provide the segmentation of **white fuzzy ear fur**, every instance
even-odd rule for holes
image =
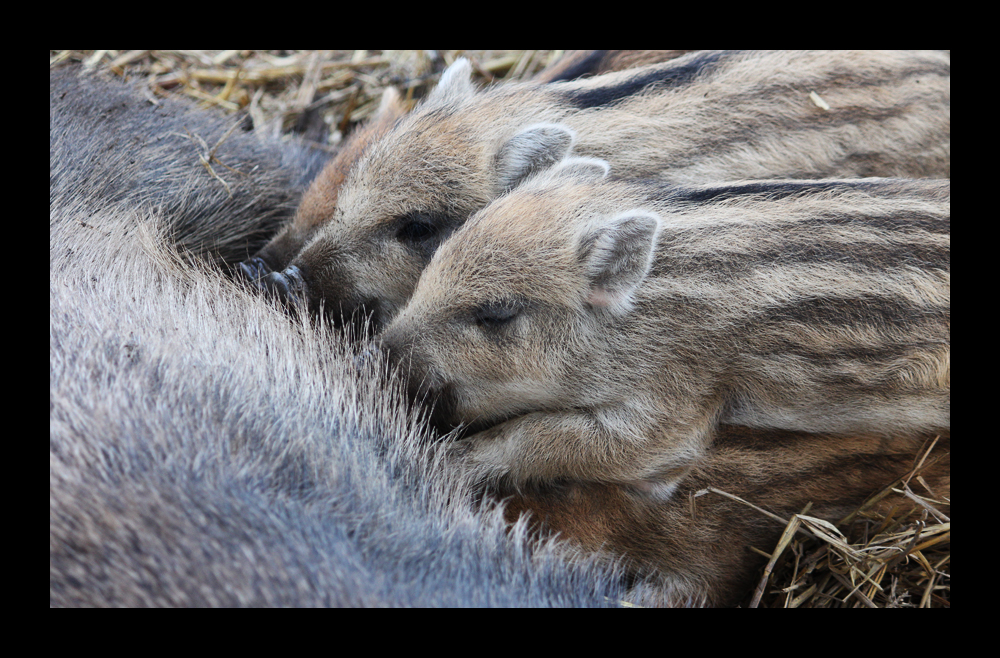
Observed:
[[[438,84],[428,95],[428,100],[435,99],[444,99],[450,97],[460,97],[475,94],[475,87],[471,81],[472,68],[470,62],[465,58],[459,58],[443,72]]]
[[[402,100],[400,93],[395,87],[390,86],[385,88],[379,104],[379,107],[376,113],[377,116],[387,113],[391,113],[398,114],[402,113],[402,108],[401,104]]]
[[[563,160],[569,153],[575,140],[575,133],[567,127],[560,124],[548,123],[541,123],[527,126],[502,145],[496,157],[501,191],[513,189],[531,175],[549,168]]]
[[[597,181],[606,177],[610,171],[610,165],[605,161],[597,158],[583,157],[568,157],[554,167],[551,172],[551,176],[564,176],[586,181]]]
[[[594,309],[604,309],[615,315],[623,315],[631,310],[634,293],[648,273],[654,257],[656,241],[661,221],[658,215],[645,210],[633,209],[611,217],[592,230],[581,242],[581,256],[590,285],[587,301]]]

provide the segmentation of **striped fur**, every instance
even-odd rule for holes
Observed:
[[[569,82],[502,85],[477,93],[469,79],[469,64],[457,62],[418,109],[399,120],[384,136],[370,145],[339,190],[335,207],[285,270],[271,277],[287,297],[325,306],[336,317],[366,312],[376,324],[385,323],[405,304],[420,274],[439,245],[473,213],[535,172],[559,162],[573,145],[576,154],[608,159],[616,175],[685,184],[748,179],[875,176],[946,177],[950,175],[950,57],[947,53],[900,51],[763,52],[697,51],[661,64]],[[814,97],[831,108],[821,109]]]
[[[516,482],[562,478],[625,483],[665,495],[706,450],[719,423],[841,435],[864,433],[903,435],[948,430],[950,397],[949,182],[892,180],[743,182],[716,186],[669,187],[655,182],[602,180],[601,164],[573,159],[502,197],[475,216],[439,249],[409,304],[384,332],[384,346],[410,373],[412,394],[435,399],[434,419],[443,430],[463,424],[471,436],[454,445],[455,458],[481,478],[507,477]]]
[[[280,274],[303,247],[333,215],[341,188],[350,170],[372,144],[381,139],[407,111],[407,105],[393,88],[388,88],[374,117],[353,132],[305,193],[292,221],[262,249],[242,265],[241,270],[247,279],[262,287],[282,289],[286,284]],[[533,81],[540,83],[564,81],[668,61],[690,51],[632,50],[580,50],[567,52],[565,56],[536,75]]]
[[[669,61],[692,51],[688,50],[573,50],[567,52],[556,62],[539,73],[532,79],[537,82],[554,82],[574,80],[610,72],[627,70],[650,64]]]

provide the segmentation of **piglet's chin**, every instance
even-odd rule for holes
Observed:
[[[487,418],[479,417],[464,421],[458,420],[454,417],[450,418],[442,417],[436,420],[432,419],[438,431],[443,432],[447,431],[452,433],[453,438],[458,439],[464,438],[472,435],[487,431],[502,424],[519,417],[518,415],[509,415],[507,416],[496,416]]]

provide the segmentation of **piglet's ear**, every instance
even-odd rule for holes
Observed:
[[[472,69],[470,62],[465,58],[459,58],[443,72],[438,84],[428,95],[428,100],[442,100],[473,95],[476,91],[471,79]]]
[[[660,226],[660,218],[651,212],[636,209],[615,215],[600,223],[585,236],[580,246],[579,255],[590,285],[587,301],[592,308],[605,310],[615,315],[623,315],[631,310],[635,291],[646,277],[652,264],[657,236]]]
[[[386,123],[394,121],[407,113],[406,106],[400,94],[396,88],[390,86],[385,89],[381,98],[379,106],[373,120],[380,123]]]
[[[572,147],[576,135],[571,129],[561,124],[543,123],[529,126],[517,133],[501,147],[496,157],[501,192],[514,188],[533,174],[551,167],[565,158]]]
[[[606,177],[610,171],[610,167],[606,161],[597,158],[581,157],[571,157],[563,160],[551,170],[551,176],[566,177],[584,181],[598,181]]]

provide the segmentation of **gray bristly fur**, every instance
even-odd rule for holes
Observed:
[[[266,137],[263,132],[246,132],[240,125],[240,118],[224,118],[174,99],[154,98],[149,91],[84,72],[78,66],[50,71],[50,202],[70,197],[93,204],[118,203],[129,210],[141,207],[158,208],[169,221],[170,238],[183,250],[200,250],[204,255],[231,265],[256,252],[292,216],[304,190],[323,166],[328,155],[301,142]],[[245,227],[249,221],[255,228],[251,232]]]
[[[110,136],[163,125],[132,112],[111,113],[92,141],[79,130],[57,126],[79,111],[84,126],[92,105],[50,98],[62,118],[52,120],[50,171],[50,606],[607,606],[622,595],[615,571],[561,546],[527,539],[523,523],[509,530],[497,510],[472,504],[462,483],[430,462],[422,445],[425,431],[375,365],[340,335],[282,313],[186,253],[211,254],[223,246],[250,243],[278,217],[293,197],[276,191],[301,164],[286,170],[279,160],[260,156],[254,178],[266,186],[241,197],[239,182],[222,173],[243,205],[233,208],[213,177],[190,175],[191,161],[178,164],[150,134],[125,154],[129,140],[107,142]],[[96,145],[110,146],[105,162],[138,165],[127,171],[152,187],[131,187],[120,170],[95,165]],[[184,112],[179,125],[220,126],[211,116]],[[85,88],[90,82],[63,82],[58,87]],[[168,172],[163,182],[149,178],[154,171]]]
[[[498,512],[472,505],[458,482],[430,463],[421,446],[424,431],[374,365],[365,365],[342,337],[286,316],[218,274],[190,267],[163,247],[162,235],[149,227],[153,219],[120,209],[96,212],[57,198],[50,217],[50,606],[603,606],[618,595],[612,569],[572,562],[568,550],[527,540],[521,525],[509,532]]]

